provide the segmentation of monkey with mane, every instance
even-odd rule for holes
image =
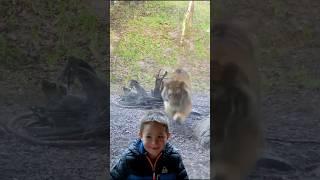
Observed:
[[[213,57],[213,85],[214,89],[213,106],[214,111],[213,114],[213,144],[211,144],[211,150],[213,150],[213,155],[214,179],[233,180],[240,180],[245,178],[253,168],[263,146],[261,123],[259,115],[259,85],[258,72],[254,54],[254,47],[251,40],[246,32],[237,25],[232,23],[215,23],[213,29],[214,36]]]
[[[163,91],[162,89],[161,95],[164,102],[164,107],[165,111],[169,117],[170,117],[175,121],[179,123],[183,123],[192,110],[191,95],[191,83],[190,78],[188,74],[185,70],[181,69],[176,69],[172,76],[169,80],[164,82]]]

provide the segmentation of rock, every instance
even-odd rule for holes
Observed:
[[[198,139],[200,144],[205,148],[209,148],[210,146],[210,116],[209,116],[202,120],[195,126],[194,130],[194,134],[197,139]]]
[[[262,158],[257,161],[257,165],[256,163],[257,168],[270,169],[278,171],[283,171],[288,172],[297,170],[291,165],[291,164],[284,159],[275,156],[270,154],[265,154]]]

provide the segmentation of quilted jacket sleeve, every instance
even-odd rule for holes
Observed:
[[[112,180],[123,180],[127,178],[128,174],[127,164],[126,159],[126,154],[124,154],[119,160],[117,163],[112,169],[110,173],[112,178]]]
[[[177,178],[178,180],[182,180],[189,179],[187,173],[187,172],[183,163],[181,156],[179,154],[178,159],[178,169]]]

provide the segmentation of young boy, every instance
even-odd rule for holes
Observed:
[[[111,171],[111,177],[116,180],[135,179],[155,180],[162,179],[170,180],[179,179],[189,179],[180,155],[174,147],[166,141],[170,138],[168,117],[163,112],[155,111],[150,111],[141,119],[140,126],[139,138],[132,143],[118,162]]]

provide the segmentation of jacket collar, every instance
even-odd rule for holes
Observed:
[[[147,152],[144,147],[143,143],[141,139],[139,139],[138,142],[137,146],[138,148],[139,153],[142,154],[146,155],[147,153]]]
[[[137,139],[135,144],[135,148],[138,152],[138,153],[142,155],[146,155],[147,153],[147,152],[144,147],[143,143],[141,139]],[[167,142],[164,149],[163,148],[162,152],[164,155],[172,153],[170,152],[173,151],[173,148],[170,143]]]

